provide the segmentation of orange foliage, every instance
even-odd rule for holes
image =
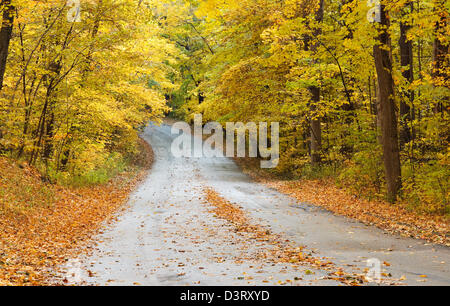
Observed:
[[[255,254],[255,258],[274,263],[287,263],[295,265],[306,265],[313,268],[323,270],[328,272],[328,279],[336,280],[348,285],[358,285],[367,282],[363,274],[346,273],[327,258],[321,258],[313,256],[304,246],[295,245],[288,240],[284,238],[282,234],[276,234],[264,227],[253,222],[240,207],[229,202],[212,189],[205,187],[204,192],[206,196],[206,204],[212,205],[212,212],[219,218],[226,220],[233,225],[235,231],[245,237],[249,243],[253,240],[267,243],[270,248],[259,254]]]
[[[294,197],[300,201],[323,207],[328,210],[338,215],[349,217],[368,225],[373,225],[388,232],[403,235],[401,236],[423,239],[435,243],[450,246],[450,224],[445,217],[433,215],[422,215],[406,209],[407,203],[399,203],[395,205],[379,200],[374,200],[370,201],[365,199],[356,197],[345,190],[338,188],[331,180],[308,180],[286,181],[278,179],[258,169],[246,159],[235,159],[238,164],[243,168],[246,173],[256,180],[266,184],[275,189],[283,193]]]
[[[46,284],[53,270],[70,257],[80,252],[82,246],[87,246],[90,237],[98,231],[103,223],[114,220],[113,214],[127,201],[128,196],[135,186],[145,175],[145,170],[123,173],[106,184],[99,186],[79,188],[65,188],[44,183],[36,170],[27,166],[20,166],[5,158],[0,158],[0,188],[0,222],[1,226],[0,235],[0,285],[39,285]],[[31,196],[19,207],[13,207],[4,200],[22,196]],[[146,147],[145,152],[148,166],[152,157],[150,147]],[[44,189],[50,191],[53,196],[46,197],[38,192]],[[15,183],[18,178],[22,179],[20,184]],[[12,188],[11,183],[15,185],[16,189]],[[34,190],[27,193],[27,189]]]

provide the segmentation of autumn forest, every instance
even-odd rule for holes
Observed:
[[[86,228],[98,228],[107,215],[115,210],[142,177],[141,168],[150,168],[140,159],[153,158],[151,151],[140,137],[149,122],[161,123],[167,119],[192,123],[195,114],[203,114],[203,122],[280,122],[280,159],[277,168],[267,170],[255,169],[253,161],[245,158],[235,161],[253,177],[289,182],[282,191],[301,199],[311,193],[311,202],[324,200],[310,190],[324,187],[323,194],[342,193],[347,202],[382,203],[393,217],[390,206],[422,219],[421,225],[431,218],[445,224],[442,243],[448,243],[449,200],[450,164],[450,2],[443,0],[226,0],[45,0],[1,0],[0,63],[0,171],[17,175],[14,180],[0,173],[0,219],[22,223],[15,216],[28,214],[27,201],[62,203],[69,206],[56,213],[50,208],[35,214],[48,217],[61,227],[59,234],[53,233],[42,244],[16,248],[12,242],[29,236],[24,229],[22,238],[13,229],[0,245],[13,254],[32,253],[30,249],[49,250],[55,247],[47,242],[60,234],[61,251],[55,251],[56,262],[42,264],[42,255],[26,260],[18,256],[8,269],[2,267],[8,256],[0,250],[0,284],[42,283],[44,273],[37,268],[28,276],[16,276],[24,267],[60,264],[67,246],[61,241],[82,239]],[[86,207],[116,193],[104,211],[90,209],[84,225],[75,225],[69,217],[70,204],[86,195]],[[218,203],[216,215],[228,217],[239,215],[230,204],[210,190],[207,197]],[[23,170],[32,182],[17,190]],[[429,238],[439,229],[423,230],[418,236]],[[126,175],[127,183],[113,181]],[[77,214],[84,216],[83,207],[77,207]],[[349,218],[360,213],[343,212]],[[333,208],[323,204],[334,212],[345,208]],[[91,199],[92,187],[98,195]],[[370,219],[369,224],[384,223]]]

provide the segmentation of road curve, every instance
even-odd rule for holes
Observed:
[[[326,279],[327,272],[304,266],[287,265],[282,263],[265,262],[252,256],[270,245],[250,241],[233,231],[229,224],[213,215],[205,203],[203,189],[209,186],[227,200],[240,206],[257,222],[284,236],[299,245],[306,245],[315,255],[330,258],[337,265],[351,272],[360,273],[367,267],[367,259],[374,258],[391,265],[382,265],[383,273],[410,285],[450,285],[450,248],[429,244],[423,241],[393,236],[373,227],[369,227],[349,219],[337,216],[308,204],[300,202],[265,186],[253,182],[241,172],[232,160],[225,158],[174,158],[170,150],[172,141],[176,136],[171,134],[171,127],[164,124],[160,126],[150,124],[141,136],[152,145],[155,155],[155,162],[149,176],[131,196],[128,209],[118,216],[118,221],[105,229],[103,233],[97,236],[95,249],[91,254],[70,260],[63,270],[63,276],[72,284],[115,285],[273,285],[281,284],[296,285],[339,285],[336,281]]]

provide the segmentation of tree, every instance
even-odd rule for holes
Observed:
[[[437,16],[437,20],[435,23],[435,37],[433,43],[433,70],[432,74],[435,86],[439,86],[450,87],[450,69],[448,31],[448,26],[449,14],[448,9],[446,6],[446,1],[438,0],[434,0],[434,10]],[[444,105],[449,102],[448,95],[445,102],[438,101],[434,109],[435,113],[442,113],[444,110]]]
[[[444,0],[404,1],[382,1],[381,23],[373,27],[367,27],[368,6],[366,1],[338,0],[302,0],[298,1],[250,0],[243,1],[197,0],[174,1],[164,0],[160,7],[166,12],[160,20],[165,34],[173,40],[185,56],[174,69],[180,72],[171,78],[182,83],[180,91],[167,94],[177,115],[189,121],[197,113],[203,113],[205,120],[243,122],[280,121],[280,163],[274,172],[294,177],[313,175],[319,163],[343,184],[359,193],[377,197],[385,193],[390,201],[394,202],[400,193],[409,198],[418,198],[427,203],[446,201],[442,173],[447,173],[446,168],[439,170],[437,165],[448,165],[448,112],[442,110],[448,109],[448,58],[448,9]],[[204,92],[200,104],[197,98],[197,92]],[[195,28],[186,25],[186,21],[194,22]]]
[[[401,171],[397,125],[397,119],[395,107],[395,98],[393,74],[393,66],[390,51],[390,37],[388,30],[390,24],[384,4],[380,4],[380,22],[377,28],[378,33],[377,42],[374,47],[373,51],[378,80],[379,94],[379,114],[381,125],[383,156],[386,180],[387,188],[387,197],[390,202],[395,202],[400,191],[401,187]]]
[[[2,0],[0,5],[2,10],[3,14],[2,24],[0,32],[0,92],[3,87],[3,83],[6,66],[8,55],[10,42],[12,34],[13,28],[15,11],[15,7],[12,5],[11,0]]]
[[[408,1],[402,9],[402,19],[400,23],[400,37],[399,42],[402,71],[402,75],[406,82],[406,87],[411,85],[414,81],[413,62],[413,47],[412,40],[407,37],[408,32],[412,29],[409,18],[413,10],[413,1]],[[399,111],[400,121],[400,142],[402,147],[407,143],[408,143],[412,140],[411,121],[413,117],[411,109],[414,102],[414,91],[411,89],[406,89],[402,96],[400,98],[400,107]]]
[[[0,128],[3,132],[0,144],[10,155],[23,159],[43,170],[49,178],[61,177],[68,178],[86,174],[112,159],[124,159],[137,148],[138,132],[150,120],[159,120],[168,109],[165,104],[164,93],[177,87],[168,77],[179,53],[172,43],[160,35],[162,30],[156,22],[150,4],[143,5],[133,0],[96,0],[83,3],[82,22],[74,23],[67,20],[68,9],[64,2],[17,0],[13,2],[18,34],[11,37],[8,65],[4,80],[5,85],[0,96]]]
[[[322,140],[321,119],[317,112],[317,107],[320,101],[320,87],[316,85],[309,87],[312,96],[312,100],[310,104],[311,120],[310,134],[311,140],[311,162],[312,166],[320,164],[321,160]],[[316,37],[321,34],[321,30],[320,25],[323,21],[324,13],[324,0],[319,0],[318,6],[319,6],[315,14],[315,20],[318,24],[316,29],[313,32],[313,36]],[[317,51],[318,43],[312,43],[311,50],[313,53]]]

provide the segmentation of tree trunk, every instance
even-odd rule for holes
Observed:
[[[98,34],[98,33],[103,15],[102,8],[103,0],[100,0],[97,5],[97,15],[95,18],[93,28],[90,35],[91,41],[87,54],[86,59],[86,66],[83,71],[83,75],[82,79],[85,80],[87,77],[88,73],[92,71],[92,67],[91,69],[92,64],[96,41],[95,40]]]
[[[353,102],[351,98],[353,96],[354,90],[351,88],[347,88],[346,84],[347,83],[343,82],[345,93],[346,94],[348,103],[344,104],[343,104],[342,108],[346,113],[346,122],[347,124],[351,124],[356,114],[355,115],[356,106]],[[343,21],[348,31],[347,35],[343,38],[346,40],[353,40],[354,38],[354,34],[351,28]],[[343,0],[341,4],[346,5],[351,4],[354,0]],[[350,78],[350,82],[348,83],[352,84],[356,83],[356,82],[355,78],[351,76]],[[341,17],[348,17],[346,16],[345,16],[340,17],[344,20],[346,20],[345,19]],[[351,14],[352,10],[350,10]],[[352,64],[350,61],[350,65]]]
[[[321,122],[321,118],[317,116],[316,108],[317,104],[320,100],[320,87],[311,87],[310,90],[312,94],[312,102],[310,106],[311,116],[312,116],[311,121],[310,131],[311,135],[311,162],[312,166],[320,164],[321,160],[322,139]]]
[[[9,46],[12,34],[14,18],[14,12],[15,8],[11,4],[11,0],[3,0],[1,3],[3,13],[2,26],[0,32],[0,91],[3,86],[4,76],[6,68],[6,64],[8,55]]]
[[[387,188],[387,197],[390,202],[395,202],[400,191],[401,187],[401,170],[399,149],[397,125],[397,118],[395,110],[394,87],[394,83],[392,73],[392,61],[390,51],[390,37],[388,33],[389,23],[384,5],[381,5],[381,21],[378,30],[378,42],[374,47],[373,54],[374,52],[375,64],[378,78],[379,92],[379,112],[381,127],[382,137],[383,155]]]
[[[311,86],[309,90],[312,96],[312,99],[310,104],[311,124],[310,122],[311,144],[311,164],[314,166],[320,164],[321,160],[322,140],[321,119],[317,113],[317,107],[320,100],[320,88],[317,86]],[[319,23],[323,22],[324,10],[324,0],[319,0],[319,7],[316,13],[315,20]],[[317,36],[321,34],[321,29],[317,28],[312,35]],[[318,47],[316,43],[311,46],[311,51],[316,52]]]
[[[412,41],[407,39],[407,32],[411,29],[411,25],[407,22],[403,20],[400,24],[400,37],[399,42],[402,70],[402,76],[407,80],[407,84],[410,85],[414,81],[413,66],[413,50]],[[411,128],[411,119],[412,121],[411,107],[414,101],[414,90],[407,90],[400,99],[400,143],[401,147],[413,140],[413,134]],[[405,5],[410,7],[411,13],[413,9],[413,2],[410,2]],[[403,13],[403,17],[408,15],[406,8]]]
[[[434,81],[435,86],[443,86],[450,87],[449,63],[448,58],[449,48],[449,44],[444,40],[448,40],[446,31],[447,23],[449,18],[449,14],[445,6],[446,1],[438,0],[434,0],[434,8],[435,12],[440,18],[438,22],[436,22],[435,29],[435,35],[436,35],[433,46],[433,70],[432,74]],[[439,113],[443,112],[445,103],[439,100],[434,109],[434,113]]]

